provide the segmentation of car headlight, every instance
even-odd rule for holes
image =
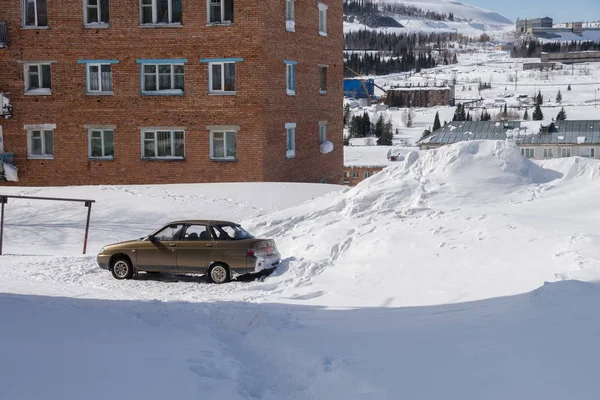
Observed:
[[[104,253],[106,248],[106,246],[104,247],[102,247],[100,251],[100,254]]]

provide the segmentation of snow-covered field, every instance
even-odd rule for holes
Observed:
[[[493,116],[501,112],[504,104],[522,120],[526,108],[531,119],[534,105],[524,97],[533,98],[540,90],[545,100],[541,108],[545,118],[554,119],[563,105],[569,120],[583,119],[587,120],[600,119],[600,63],[592,63],[565,65],[564,69],[551,71],[523,70],[523,63],[539,63],[539,59],[515,59],[510,57],[508,51],[482,50],[471,53],[463,53],[458,55],[459,64],[439,67],[416,73],[408,73],[369,77],[375,79],[376,84],[386,89],[392,86],[443,85],[456,81],[455,93],[457,102],[467,102],[483,98],[482,104],[471,104],[471,113],[475,118],[481,115],[483,107]],[[412,108],[414,114],[412,127],[406,127],[405,120],[406,108],[376,112],[375,106],[353,108],[352,113],[358,115],[367,110],[373,123],[380,114],[390,120],[399,133],[396,137],[396,142],[404,142],[413,145],[420,139],[424,130],[432,128],[436,111],[440,113],[441,124],[452,119],[456,107]],[[479,81],[492,84],[492,88],[478,91]],[[555,98],[560,90],[563,102],[558,103]],[[384,92],[376,87],[376,95],[383,96]]]
[[[600,246],[598,197],[600,193],[600,162],[591,159],[565,158],[534,164],[505,143],[473,141],[427,152],[415,152],[354,188],[304,184],[244,184],[38,188],[2,188],[1,193],[95,199],[88,256],[80,255],[85,213],[84,206],[8,199],[3,254],[0,258],[0,399],[104,399],[108,398],[247,399],[591,399],[596,398],[600,327],[596,314],[600,303]],[[169,276],[117,281],[95,265],[94,254],[103,244],[140,236],[167,221],[179,218],[224,218],[239,221],[254,234],[274,237],[285,261],[274,274],[262,281],[211,285],[196,277]]]

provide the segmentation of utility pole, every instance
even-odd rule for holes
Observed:
[[[515,73],[515,92],[517,91],[518,77],[518,70],[516,70]]]

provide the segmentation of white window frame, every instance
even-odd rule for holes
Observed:
[[[327,121],[319,121],[319,144],[322,144],[327,141]]]
[[[286,135],[286,158],[290,159],[295,158],[296,154],[296,131],[297,123],[285,123]]]
[[[319,71],[319,93],[322,94],[327,94],[327,77],[328,65],[324,64],[320,64],[318,65]],[[322,87],[321,76],[321,72],[324,71],[325,88]]]
[[[185,94],[185,63],[140,63],[141,83],[141,93],[145,95],[172,95],[176,96]],[[167,65],[170,66],[171,89],[160,89],[159,67]],[[155,72],[156,86],[156,90],[147,90],[145,86],[146,85],[145,78],[145,66],[155,66],[156,70]],[[184,89],[175,89],[175,75],[174,68],[176,66],[183,66]]]
[[[296,94],[296,67],[297,63],[293,62],[286,62],[286,94],[292,96]]]
[[[328,6],[322,3],[318,3],[319,15],[319,34],[324,37],[327,37],[327,12]]]
[[[520,152],[523,157],[530,158],[535,158],[535,149],[531,147],[523,147]]]
[[[38,0],[33,0],[34,4],[35,14],[35,25],[26,25],[26,14],[27,0],[21,0],[22,22],[22,27],[30,29],[48,29],[48,25],[39,25],[37,8],[38,6]],[[48,0],[46,0],[46,14],[47,14]],[[48,14],[46,16],[48,24]]]
[[[591,158],[595,158],[595,152],[596,154],[595,147],[581,147],[580,152],[580,156],[583,157]]]
[[[55,148],[54,132],[56,128],[56,124],[37,124],[35,125],[24,125],[24,129],[26,130],[27,134],[27,159],[54,159],[54,146]],[[32,155],[32,135],[34,131],[38,131],[42,132],[51,131],[52,137],[53,146],[52,153],[46,153],[45,145],[45,141],[43,137],[41,139],[42,143],[41,144],[43,154],[39,155]]]
[[[357,171],[353,171],[353,175],[352,178],[354,179],[358,179],[359,177],[359,172]]]
[[[237,92],[237,62],[233,61],[225,61],[221,62],[208,62],[209,76],[209,94],[231,95],[235,95]],[[225,86],[225,64],[234,64],[235,70],[234,72],[235,90],[231,91],[224,90]],[[221,65],[221,74],[222,72],[221,81],[221,86],[222,90],[214,90],[212,86],[213,82],[213,65]]]
[[[28,62],[24,64],[24,73],[25,95],[52,95],[52,62]],[[46,65],[50,67],[50,88],[45,88],[29,89],[30,84],[29,67],[32,66],[37,66],[38,70],[38,79],[41,87],[43,81],[42,66]]]
[[[216,161],[237,161],[238,157],[238,153],[237,146],[238,142],[237,139],[239,128],[226,126],[221,127],[215,126],[210,128],[210,159]],[[236,152],[235,156],[227,156],[219,157],[215,156],[214,151],[214,133],[223,133],[223,144],[224,152],[227,148],[228,136],[234,135],[236,144]]]
[[[551,148],[544,148],[543,151],[543,158],[553,158],[553,149]]]
[[[571,157],[571,148],[569,147],[563,147],[565,148],[561,148],[561,153],[560,151],[561,157]]]
[[[86,93],[93,95],[112,95],[114,94],[112,90],[113,86],[112,75],[112,63],[86,63],[85,68],[86,66]],[[110,68],[110,76],[111,90],[102,90],[102,66],[107,66],[107,64]],[[90,67],[94,67],[92,66],[98,67],[98,86],[101,90],[91,90],[91,80]]]
[[[97,0],[97,5],[95,6],[89,4],[89,0],[84,0],[83,3],[84,25],[88,28],[108,28],[110,23],[110,13],[109,16],[109,21],[107,22],[101,21],[101,15],[102,9],[101,4],[101,0]],[[88,8],[97,8],[98,22],[92,22],[88,21]],[[110,0],[109,1],[109,11],[110,9]]]
[[[87,127],[88,135],[88,155],[89,159],[96,160],[110,160],[114,159],[115,139],[115,128],[111,126],[96,126],[92,127]],[[93,132],[97,132],[101,132],[102,151],[103,155],[101,156],[92,156],[92,136]],[[113,155],[105,155],[105,132],[112,132],[113,138]]]
[[[207,0],[207,25],[233,25],[235,20],[235,0],[233,0],[232,7],[232,14],[234,21],[225,21],[225,13],[224,0]],[[211,8],[211,3],[214,1],[218,1],[221,5],[220,4],[221,12],[221,17],[219,22],[210,22]]]
[[[364,171],[364,179],[370,178],[372,176],[370,171]]]
[[[185,160],[186,143],[185,142],[186,132],[185,128],[169,127],[155,127],[151,128],[140,128],[141,136],[141,158],[147,160]],[[159,132],[170,132],[171,148],[172,155],[168,156],[158,156],[158,146],[157,133]],[[154,156],[145,156],[145,150],[146,134],[151,132],[155,133],[154,134]],[[174,155],[176,150],[175,135],[176,132],[183,132],[183,139],[184,153],[182,156],[178,156]]]
[[[291,32],[295,32],[295,0],[285,0],[286,4],[285,12],[286,22],[286,31]]]
[[[182,26],[184,22],[172,22],[173,16],[172,4],[172,0],[168,0],[168,8],[169,22],[157,22],[158,18],[158,13],[157,0],[151,0],[152,16],[152,22],[143,22],[143,8],[149,5],[143,5],[143,0],[139,0],[139,16],[140,26]],[[182,15],[183,13],[183,1],[182,3]],[[183,21],[183,14],[182,19]]]

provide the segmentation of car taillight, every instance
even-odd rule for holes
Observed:
[[[256,254],[255,253],[253,249],[248,249],[246,253],[246,256],[248,257],[252,257]]]

